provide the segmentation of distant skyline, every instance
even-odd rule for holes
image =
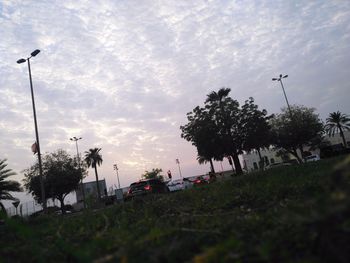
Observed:
[[[37,159],[30,150],[35,138],[27,65],[15,63],[19,58],[26,58],[34,49],[40,49],[41,53],[31,60],[41,148],[42,153],[49,153],[61,148],[68,151],[72,156],[76,155],[75,144],[68,139],[74,136],[80,137],[79,146],[82,157],[89,148],[100,147],[103,160],[98,172],[101,179],[105,178],[108,186],[117,185],[117,177],[112,165],[118,164],[121,185],[126,186],[138,179],[144,171],[162,167],[164,176],[170,168],[175,179],[180,177],[175,159],[179,159],[183,176],[191,176],[209,171],[209,165],[198,165],[195,147],[180,137],[180,126],[187,123],[186,114],[198,105],[203,105],[207,94],[223,87],[231,88],[230,96],[242,103],[250,97],[254,97],[256,103],[270,113],[277,113],[286,106],[280,84],[270,80],[282,73],[290,76],[283,82],[290,104],[298,104],[316,108],[324,122],[330,112],[339,111],[350,115],[349,97],[350,41],[350,1],[143,1],[4,1],[0,2],[0,137],[0,158],[7,158],[9,167],[18,173],[12,178],[21,182],[24,177],[21,171],[34,163]],[[87,181],[94,181],[94,171],[90,169]],[[224,169],[230,169],[226,159],[223,163]],[[220,163],[215,163],[215,168],[221,172]]]

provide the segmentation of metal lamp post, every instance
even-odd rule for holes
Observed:
[[[289,75],[284,75],[284,77],[281,73],[278,78],[272,78],[272,81],[278,81],[282,84],[281,85],[284,95],[288,108],[290,115],[292,118],[292,114],[290,106],[288,101],[287,96],[285,92],[284,86],[282,80],[283,78],[287,78],[288,76]]]
[[[180,167],[180,163],[179,159],[176,159],[175,161],[178,165],[179,172],[180,176],[181,179],[182,177],[181,168]]]
[[[76,138],[78,137],[73,137],[71,138],[70,139],[70,140],[75,142],[76,146],[77,153],[78,167],[81,174],[81,183],[83,199],[84,208],[86,208],[85,197],[85,192],[83,182],[83,177],[81,168],[79,152],[78,145],[78,140],[81,140],[82,138],[83,137]]]
[[[118,181],[118,189],[120,189],[120,183],[118,171],[119,170],[117,164],[115,164],[114,163],[113,168],[116,172]]]
[[[21,64],[27,61],[28,67],[30,84],[31,92],[32,103],[34,119],[36,138],[36,145],[38,156],[39,169],[40,183],[41,193],[44,213],[48,212],[47,211],[46,197],[45,194],[43,173],[42,168],[42,164],[40,147],[38,129],[36,114],[35,102],[33,88],[31,72],[30,61],[31,58],[36,56],[40,51],[41,50],[37,49],[31,53],[31,56],[26,59],[22,58],[17,61],[18,64]]]

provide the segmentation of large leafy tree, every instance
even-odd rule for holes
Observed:
[[[6,159],[2,159],[1,161],[0,159],[0,207],[3,212],[6,213],[5,207],[4,206],[1,202],[1,200],[15,200],[17,199],[12,196],[11,192],[20,192],[23,190],[22,189],[20,185],[21,184],[16,181],[11,180],[7,180],[7,178],[16,174],[16,173],[11,170],[11,169],[7,168],[7,161]]]
[[[192,142],[193,145],[197,147],[198,157],[199,161],[212,161],[210,159],[221,160],[226,156],[232,156],[236,169],[237,173],[242,173],[242,169],[238,157],[242,150],[242,143],[240,115],[239,103],[228,96],[230,89],[226,88],[222,88],[217,92],[214,91],[207,95],[204,107],[197,106],[193,111],[187,114],[188,123],[180,128],[182,132],[181,136],[187,140]]]
[[[334,136],[335,133],[339,132],[340,135],[343,141],[343,143],[344,147],[348,147],[347,146],[346,140],[344,134],[344,130],[350,130],[350,118],[347,114],[343,114],[339,111],[335,112],[333,112],[329,114],[329,116],[326,120],[325,130],[326,130],[329,136]]]
[[[259,110],[258,106],[254,102],[254,98],[250,97],[241,108],[241,115],[242,135],[245,136],[243,144],[243,149],[248,152],[255,150],[258,152],[261,164],[264,165],[264,161],[261,155],[260,149],[269,147],[271,144],[271,127],[269,124],[269,120],[274,116],[268,116],[266,109]]]
[[[191,142],[197,149],[198,157],[197,159],[200,164],[210,162],[212,172],[215,172],[212,160],[222,160],[222,154],[219,146],[220,142],[218,136],[218,128],[213,120],[212,116],[207,108],[202,108],[198,106],[193,109],[194,110],[186,115],[189,121],[186,125],[179,127],[182,131],[181,137]]]
[[[96,180],[96,185],[98,197],[98,199],[101,199],[101,196],[100,189],[98,181],[99,181],[98,177],[97,166],[100,166],[102,163],[103,161],[101,153],[100,155],[101,148],[92,148],[85,152],[85,162],[87,163],[88,167],[90,167],[94,168],[95,172]]]
[[[214,91],[208,94],[205,103],[205,107],[209,109],[209,113],[212,117],[212,119],[216,126],[218,131],[217,136],[220,141],[218,145],[221,149],[221,153],[225,156],[231,156],[233,160],[237,174],[241,174],[243,172],[238,156],[242,151],[244,136],[242,136],[242,132],[241,113],[238,101],[234,100],[228,96],[231,90],[228,88],[222,88],[217,92]]]
[[[150,171],[146,171],[144,172],[146,173],[142,174],[142,178],[145,179],[158,179],[163,180],[164,178],[160,174],[162,171],[162,169],[158,168],[154,168]]]
[[[82,166],[83,171],[79,170],[79,166],[74,158],[70,157],[68,153],[60,149],[55,152],[43,156],[43,173],[46,198],[51,198],[59,200],[61,207],[62,213],[65,213],[64,200],[68,194],[77,189],[82,176],[85,172]],[[37,163],[24,171],[25,179],[24,178],[25,187],[34,197],[38,202],[42,202],[38,164]]]
[[[308,108],[304,106],[297,106],[293,105],[290,112],[287,108],[283,108],[282,113],[278,114],[272,118],[270,122],[272,129],[272,142],[277,148],[281,148],[296,157],[300,164],[302,162],[303,154],[303,150],[304,146],[312,146],[312,142],[319,141],[314,138],[318,138],[322,137],[323,125],[318,115],[313,108]],[[299,149],[301,153],[301,156],[298,155],[297,149]]]

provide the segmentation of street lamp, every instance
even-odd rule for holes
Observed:
[[[120,184],[118,170],[119,170],[117,164],[114,164],[113,167],[114,171],[115,169],[116,171],[118,182],[118,189],[120,189]]]
[[[33,88],[31,72],[30,61],[31,58],[36,56],[40,51],[41,50],[37,49],[31,53],[31,56],[26,59],[22,58],[17,61],[18,64],[21,64],[27,61],[28,67],[30,84],[31,92],[32,103],[34,119],[36,138],[36,145],[38,156],[39,168],[40,184],[43,207],[44,213],[48,212],[47,211],[47,208],[45,192],[43,178],[42,164],[40,148],[39,138],[37,122],[35,104]]]
[[[80,159],[78,145],[78,140],[81,140],[82,138],[83,137],[76,138],[78,137],[73,137],[71,138],[70,139],[70,140],[75,142],[76,146],[77,154],[78,166],[81,176],[81,183],[83,199],[84,209],[86,208],[85,197],[85,192],[83,182],[83,177],[81,169]]]
[[[180,173],[180,178],[182,178],[181,168],[180,167],[180,163],[179,159],[176,159],[175,161],[177,165],[178,163],[179,175]]]
[[[285,92],[282,80],[283,78],[287,78],[288,76],[289,75],[284,75],[284,77],[281,73],[279,76],[279,78],[272,78],[272,81],[278,81],[282,84],[281,85],[284,95],[289,111],[291,118],[292,116],[292,114],[290,106]]]

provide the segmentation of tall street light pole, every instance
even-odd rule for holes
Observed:
[[[281,73],[278,78],[272,78],[272,81],[278,81],[282,84],[281,85],[284,95],[288,108],[291,118],[292,118],[292,113],[287,97],[284,87],[282,80],[283,78],[287,78],[288,76],[289,75],[284,75],[284,77]]]
[[[45,192],[44,185],[44,181],[42,168],[42,164],[40,146],[39,138],[37,121],[36,114],[35,102],[33,88],[31,72],[30,61],[31,58],[36,56],[40,51],[38,48],[31,53],[31,56],[26,59],[22,58],[17,61],[18,64],[21,64],[27,61],[28,67],[30,84],[31,92],[32,103],[34,119],[36,138],[36,148],[38,155],[39,170],[40,182],[41,194],[43,205],[44,214],[45,213],[47,213],[47,206]]]
[[[180,167],[180,163],[179,159],[176,159],[175,161],[178,165],[179,172],[180,176],[181,179],[182,177],[181,168]]]
[[[120,183],[118,171],[119,170],[117,164],[114,164],[113,167],[116,172],[118,181],[118,189],[120,189]]]
[[[83,198],[84,210],[86,207],[85,196],[85,192],[83,182],[83,176],[81,168],[80,158],[78,146],[78,140],[81,140],[82,138],[83,137],[76,138],[78,137],[74,137],[70,138],[70,140],[75,142],[76,146],[77,153],[78,167],[79,171],[81,175],[81,185]]]

